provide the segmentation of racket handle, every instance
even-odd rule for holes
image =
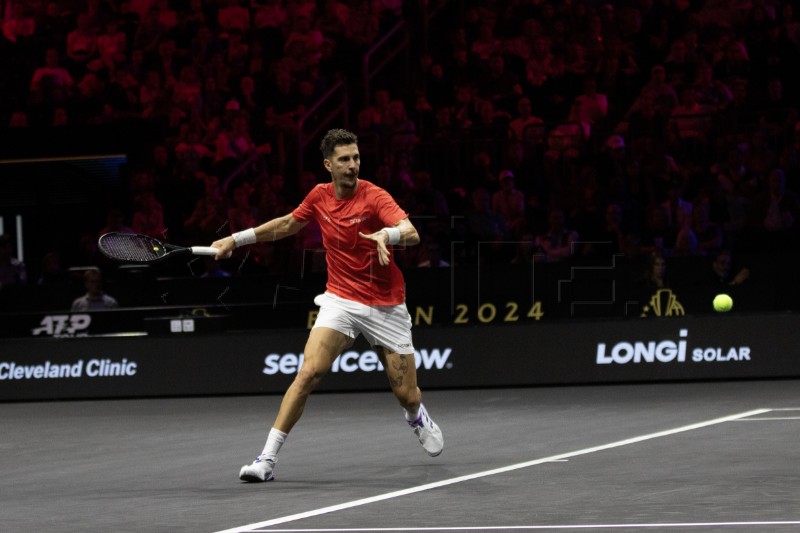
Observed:
[[[214,247],[200,246],[194,246],[190,248],[193,255],[208,256],[214,256],[218,253],[218,249]]]

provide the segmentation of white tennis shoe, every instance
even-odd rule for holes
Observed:
[[[443,451],[443,436],[442,432],[438,426],[430,417],[425,409],[424,405],[420,404],[418,416],[414,421],[407,420],[407,422],[414,432],[426,453],[432,457],[438,456]]]
[[[241,468],[239,476],[240,480],[248,482],[263,482],[270,481],[274,479],[273,473],[275,466],[274,460],[266,458],[267,457],[260,454],[252,464],[246,465]]]

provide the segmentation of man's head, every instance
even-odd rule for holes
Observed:
[[[726,277],[730,272],[732,264],[732,256],[730,251],[726,250],[720,250],[717,254],[712,264],[713,270],[721,277]]]
[[[324,159],[328,159],[332,156],[336,147],[342,145],[358,144],[357,136],[353,133],[347,130],[341,129],[333,129],[328,131],[322,140],[320,147]]]
[[[340,129],[333,129],[328,132],[323,139],[320,147],[324,158],[323,163],[327,170],[331,175],[338,198],[350,197],[354,192],[357,184],[360,167],[360,156],[358,148],[356,135],[346,130]]]
[[[102,295],[102,274],[100,270],[96,268],[91,268],[84,271],[84,285],[89,296],[93,298],[96,298]]]

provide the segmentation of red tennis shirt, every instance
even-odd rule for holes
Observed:
[[[326,290],[334,295],[371,306],[382,305],[396,305],[405,302],[405,285],[401,271],[394,261],[385,266],[379,264],[375,241],[361,238],[357,233],[371,234],[387,226],[391,227],[409,216],[397,204],[387,191],[368,181],[359,178],[354,197],[337,200],[332,182],[317,185],[291,214],[295,219],[302,222],[314,219],[319,223],[326,254],[328,277]]]

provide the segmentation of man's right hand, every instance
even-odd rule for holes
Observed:
[[[213,242],[211,246],[218,249],[215,259],[218,260],[229,258],[235,248],[235,244],[232,236],[228,236]]]

